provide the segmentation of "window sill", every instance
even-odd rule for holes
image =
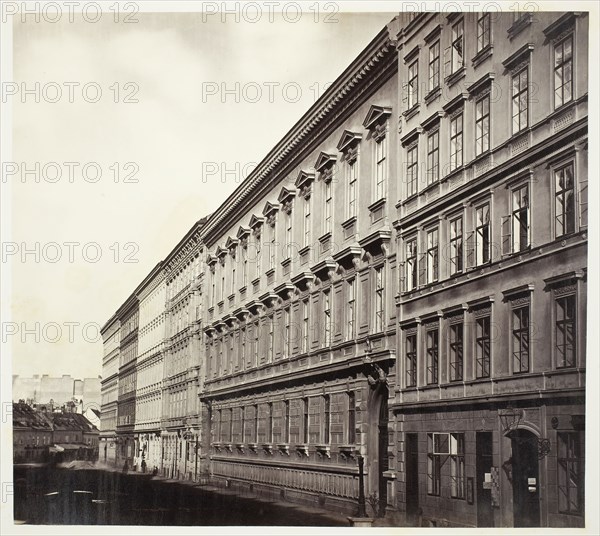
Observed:
[[[410,108],[404,111],[402,114],[406,122],[407,121],[409,120],[417,114],[419,110],[420,105],[418,102],[415,104]]]
[[[508,28],[507,33],[510,40],[511,40],[522,32],[526,28],[532,23],[533,19],[533,13],[525,13]]]
[[[455,71],[445,78],[445,82],[448,87],[452,87],[454,85],[460,80],[466,76],[466,70],[464,66],[463,64],[463,66]]]
[[[441,88],[442,87],[438,86],[428,92],[426,96],[424,98],[426,105],[428,105],[432,102],[440,95],[441,95]]]
[[[472,59],[472,67],[476,67],[482,63],[487,59],[492,56],[493,52],[493,45],[489,44],[476,54]]]
[[[386,198],[384,197],[383,197],[374,202],[370,205],[367,207],[370,212],[373,212],[384,206],[386,202]]]

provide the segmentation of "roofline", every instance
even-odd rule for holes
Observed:
[[[217,226],[224,221],[263,179],[269,175],[283,159],[287,158],[290,152],[296,150],[296,144],[319,125],[324,117],[330,113],[343,97],[357,82],[357,76],[367,65],[370,70],[391,47],[396,47],[396,40],[397,28],[393,28],[391,24],[398,20],[397,16],[390,21],[352,62],[323,94],[292,127],[277,144],[261,161],[248,177],[239,185],[209,218],[202,233],[208,247],[212,246],[211,235]]]

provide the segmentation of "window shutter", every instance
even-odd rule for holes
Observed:
[[[511,215],[502,217],[501,223],[501,232],[502,256],[510,254],[512,249],[511,244]]]
[[[581,177],[579,181],[579,224],[580,228],[587,227],[588,223],[588,183],[587,174],[585,177]]]
[[[405,263],[404,261],[400,263],[399,268],[399,285],[401,293],[406,291],[406,261]]]
[[[468,269],[474,267],[476,263],[475,254],[475,231],[470,231],[472,232],[467,233],[465,241],[466,247],[466,268]]]
[[[452,66],[451,64],[452,50],[452,46],[449,46],[444,49],[443,59],[444,63],[444,70],[443,77],[445,78],[452,74],[451,71]]]
[[[424,253],[419,256],[418,267],[419,271],[418,282],[419,286],[422,286],[426,284],[427,259],[427,255]]]

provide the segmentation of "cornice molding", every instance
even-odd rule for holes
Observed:
[[[397,56],[396,41],[390,37],[390,27],[386,25],[360,55],[284,137],[270,153],[264,158],[250,175],[211,216],[204,227],[202,235],[209,244],[217,228],[228,217],[237,211],[263,182],[270,175],[286,160],[290,160],[298,154],[307,137],[315,135],[319,128],[324,128],[323,123],[335,121],[335,112],[347,105],[348,94],[357,93],[359,86],[378,82],[375,74],[378,70],[382,72],[390,66],[398,67],[393,60]]]

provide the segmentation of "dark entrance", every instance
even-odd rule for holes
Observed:
[[[378,447],[379,465],[379,516],[384,517],[387,504],[387,478],[382,474],[389,469],[388,446],[388,391],[386,387],[382,389],[382,397],[379,414],[379,421],[378,425],[379,429],[379,443]]]
[[[492,432],[476,432],[476,474],[477,496],[477,527],[490,527],[494,526],[491,489],[491,477],[493,454]],[[486,481],[486,473],[487,477],[488,484],[484,484]]]
[[[406,435],[406,508],[407,522],[415,527],[418,523],[419,497],[418,468],[418,434],[414,433],[410,433]]]
[[[513,507],[515,527],[540,527],[540,521],[538,440],[532,432],[521,429],[510,433],[512,452]]]

